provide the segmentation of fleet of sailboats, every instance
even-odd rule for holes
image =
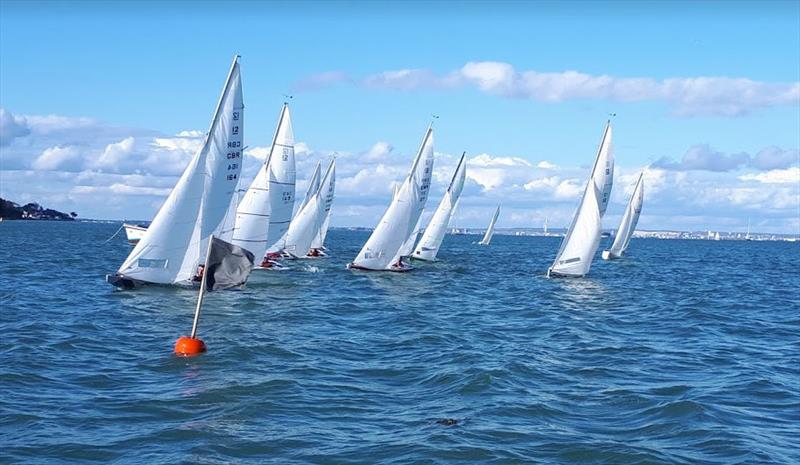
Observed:
[[[362,270],[403,272],[414,268],[402,260],[414,246],[408,247],[408,241],[418,234],[418,222],[427,200],[432,174],[434,158],[433,147],[433,129],[431,123],[426,131],[408,174],[394,196],[389,206],[375,229],[352,263],[348,264],[348,268]]]
[[[612,146],[612,129],[610,121],[606,125],[591,173],[572,221],[553,263],[546,273],[550,277],[580,277],[585,275],[589,270],[595,254],[599,245],[602,231],[601,220],[607,208],[613,183],[614,160]]]
[[[290,258],[312,258],[324,255],[321,250],[322,242],[315,248],[314,243],[325,236],[329,220],[331,204],[333,199],[335,168],[335,160],[332,160],[321,180],[319,178],[319,164],[312,178],[306,196],[297,213],[291,221],[284,242],[283,253]]]
[[[267,268],[278,266],[277,258],[299,259],[326,256],[325,240],[328,232],[335,193],[336,159],[332,159],[323,173],[321,163],[317,164],[309,179],[304,198],[295,209],[295,188],[296,178],[294,136],[288,103],[282,106],[268,155],[240,201],[236,194],[243,161],[244,110],[239,59],[237,55],[233,60],[202,146],[195,154],[149,227],[123,225],[134,248],[115,274],[106,276],[109,283],[122,288],[133,288],[143,284],[192,285],[204,279],[204,251],[210,251],[212,239],[221,264],[232,254],[229,262],[238,264],[235,274],[215,267],[215,279],[228,279],[232,286],[247,279],[248,266]],[[348,268],[362,270],[403,272],[413,268],[405,259],[435,261],[459,201],[466,179],[466,152],[462,153],[446,191],[423,232],[422,215],[429,194],[434,162],[432,123],[427,128],[406,177],[395,188],[391,201],[379,223]],[[590,175],[570,225],[553,262],[546,272],[548,277],[579,277],[587,274],[600,243],[603,217],[607,209],[613,184],[614,164],[611,121],[605,127]],[[641,172],[623,215],[613,243],[601,256],[607,260],[621,257],[627,249],[641,213],[643,202],[643,176]],[[479,245],[490,245],[500,211],[498,205]],[[548,221],[545,217],[544,231],[547,236]]]
[[[610,249],[602,251],[602,258],[606,260],[620,258],[628,247],[631,238],[636,228],[643,204],[643,174],[641,172],[622,218],[613,243]]]
[[[283,248],[282,238],[287,231],[291,220],[294,205],[296,173],[295,168],[294,137],[288,104],[284,103],[278,121],[269,154],[241,200],[236,210],[232,243],[251,251],[263,267],[269,267],[274,262],[266,256],[268,251],[278,251]]]

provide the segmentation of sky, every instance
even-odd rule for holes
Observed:
[[[615,184],[604,227],[616,228],[639,172],[645,171],[645,199],[639,229],[745,231],[749,221],[754,232],[800,233],[800,2],[277,2],[23,2],[0,0],[0,196],[19,203],[34,202],[97,219],[151,219],[202,141],[233,56],[240,53],[246,117],[243,183],[253,177],[268,151],[280,107],[289,94],[297,148],[298,196],[316,163],[337,154],[337,189],[332,226],[374,226],[390,201],[393,186],[404,178],[425,130],[435,113],[435,176],[426,216],[431,214],[447,186],[462,150],[467,152],[467,182],[453,227],[485,227],[497,203],[503,205],[498,227],[540,227],[547,217],[552,228],[568,225],[586,181],[606,120],[614,113]]]

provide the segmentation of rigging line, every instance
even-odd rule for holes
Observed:
[[[109,242],[118,235],[120,231],[125,227],[124,222],[117,231],[102,244],[105,244]]]

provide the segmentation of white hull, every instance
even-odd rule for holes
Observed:
[[[609,260],[621,258],[621,256],[614,254],[609,250],[604,250],[602,253],[602,259],[605,260]]]
[[[147,228],[135,225],[127,224],[123,224],[128,242],[132,244],[138,243],[144,236],[147,230]]]

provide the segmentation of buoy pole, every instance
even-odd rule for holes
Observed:
[[[175,354],[183,356],[190,356],[197,355],[206,351],[206,347],[203,341],[196,337],[200,313],[204,297],[208,272],[208,265],[214,236],[210,235],[209,240],[200,287],[196,308],[193,321],[192,329],[190,337],[182,336],[177,340],[175,347]]]

